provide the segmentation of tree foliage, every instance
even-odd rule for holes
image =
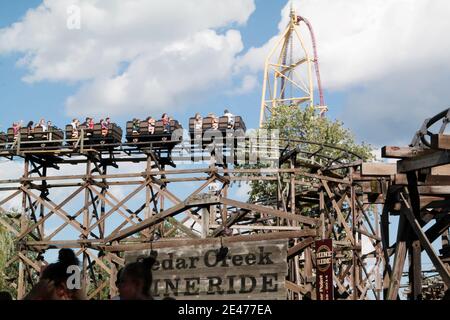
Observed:
[[[17,269],[16,264],[12,264],[7,267],[7,262],[13,257],[16,252],[15,248],[14,239],[14,235],[5,228],[0,225],[0,291],[7,291],[14,295],[15,293],[13,287],[10,286],[10,276],[14,273],[13,269]]]
[[[367,161],[373,159],[372,148],[368,143],[357,143],[353,134],[350,130],[344,127],[344,123],[338,120],[332,120],[326,117],[320,117],[312,106],[303,109],[293,106],[288,106],[284,105],[273,108],[271,116],[265,124],[263,129],[271,130],[275,129],[279,131],[279,138],[285,140],[285,143],[289,143],[291,148],[299,145],[305,156],[313,154],[322,155],[328,158],[330,162],[334,159],[342,158],[340,159],[348,162],[360,159]],[[250,201],[255,201],[272,198],[276,198],[276,194],[277,186],[275,182],[269,183],[266,181],[251,181]],[[299,142],[299,140],[313,142],[313,144]],[[333,146],[338,148],[328,147]]]

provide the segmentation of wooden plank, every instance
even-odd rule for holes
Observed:
[[[187,206],[183,202],[174,206],[151,217],[133,226],[127,228],[113,235],[106,237],[105,242],[109,242],[116,241],[123,239],[138,232],[150,227],[163,221],[168,217],[175,215],[183,211],[187,210]]]
[[[363,163],[361,167],[361,173],[364,177],[364,175],[373,176],[389,176],[393,175],[397,173],[397,167],[395,163],[378,163],[372,162],[370,163]]]
[[[397,298],[404,266],[406,258],[406,245],[405,241],[398,241],[395,253],[394,262],[394,266],[391,277],[388,293],[387,300],[396,300]]]
[[[27,257],[21,252],[18,252],[18,255],[21,260],[26,263],[38,272],[41,272],[41,269],[39,265]]]
[[[394,184],[397,185],[408,185],[407,178],[406,174],[401,173],[394,175]]]
[[[308,291],[304,286],[300,285],[298,285],[290,281],[286,280],[285,285],[287,289],[302,295],[306,295],[308,292]]]
[[[449,150],[450,148],[450,135],[442,134],[433,134],[431,137],[431,147],[434,149]]]
[[[440,166],[450,164],[450,152],[447,150],[443,150],[435,152],[408,159],[404,159],[397,162],[397,171],[400,173],[404,173],[412,171]]]
[[[418,186],[418,188],[420,195],[427,196],[443,195],[445,196],[450,195],[450,186]]]
[[[434,150],[424,149],[415,148],[411,147],[386,146],[385,146],[381,148],[381,156],[384,158],[393,158],[397,159],[400,158],[410,158],[425,154],[434,152]]]
[[[313,244],[314,242],[314,238],[312,237],[310,237],[298,243],[288,250],[288,258],[290,259],[302,253],[305,248]]]
[[[439,166],[431,168],[430,174],[433,176],[450,176],[450,165],[442,165],[444,166]]]
[[[220,201],[222,204],[236,207],[256,212],[263,213],[285,219],[297,221],[305,224],[312,225],[316,225],[318,221],[316,219],[299,215],[295,215],[271,208],[266,207],[259,205],[250,204],[221,197]]]
[[[188,236],[192,238],[199,238],[200,236],[200,235],[191,230],[191,229],[182,223],[178,222],[179,221],[172,217],[168,217],[168,222],[174,226],[175,226],[175,228],[179,230]]]
[[[243,235],[219,238],[193,239],[182,239],[184,238],[170,240],[164,239],[151,243],[127,244],[116,244],[105,246],[103,250],[111,252],[120,252],[142,250],[148,249],[171,248],[175,248],[184,245],[190,245],[213,244],[220,247],[221,241],[225,245],[238,242],[246,242],[270,240],[285,239],[293,239],[316,236],[317,232],[315,229],[306,229],[301,231],[295,231],[275,232],[250,235]]]

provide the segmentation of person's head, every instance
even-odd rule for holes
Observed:
[[[152,282],[152,274],[151,269],[156,260],[152,257],[146,257],[140,261],[128,264],[118,273],[117,285],[119,290],[121,300],[140,300],[151,299],[150,289]]]
[[[72,249],[60,249],[57,262],[47,266],[42,273],[41,280],[49,288],[48,293],[50,300],[84,300],[85,296],[82,288],[73,288],[68,287],[68,278],[75,274],[70,272],[69,267],[74,266],[79,266],[79,260]]]
[[[106,119],[106,122],[110,123],[108,122],[110,122],[110,118],[108,116]]]
[[[27,125],[27,127],[32,127],[34,123],[33,121],[29,121]]]
[[[47,126],[50,126],[48,127],[52,126],[52,121],[48,121],[47,124]]]
[[[162,115],[162,119],[168,119],[168,114],[167,113],[163,113]]]
[[[147,119],[147,122],[150,122],[148,123],[152,122],[153,119],[150,115]]]
[[[226,109],[224,110],[224,114],[226,114],[230,112],[228,111],[230,110]]]

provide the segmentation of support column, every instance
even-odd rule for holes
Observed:
[[[26,294],[25,266],[23,260],[19,257],[19,271],[18,282],[17,295],[17,299],[20,300],[24,298]],[[21,233],[25,232],[28,228],[27,205],[27,196],[24,191],[22,194],[22,209],[20,221],[20,227]],[[23,178],[29,178],[29,159],[25,157],[24,164],[24,171]],[[21,245],[20,250],[21,254],[27,256],[27,251],[25,247]],[[21,185],[25,188],[28,188],[28,186],[23,184]]]
[[[89,187],[91,178],[91,161],[88,156],[86,164],[86,182],[84,202],[83,223],[84,230],[89,229],[90,223],[89,200],[90,195],[89,191]],[[82,286],[85,291],[87,295],[88,292],[88,264],[89,262],[87,253],[83,251],[82,266]],[[81,236],[84,239],[88,239],[88,235],[86,234]],[[81,247],[82,249],[86,249],[86,245],[85,247],[84,243]]]

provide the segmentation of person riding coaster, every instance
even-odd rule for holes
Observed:
[[[108,116],[105,120],[101,119],[100,121],[101,127],[101,133],[103,137],[106,137],[108,134],[109,130],[109,126],[111,122],[109,117]]]

